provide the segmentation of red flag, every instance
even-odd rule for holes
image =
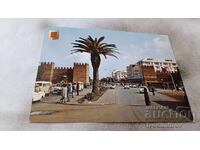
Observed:
[[[49,39],[54,40],[58,40],[59,38],[59,31],[55,31],[51,30],[49,32]]]

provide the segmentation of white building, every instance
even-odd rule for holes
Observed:
[[[127,79],[131,79],[136,80],[142,79],[143,77],[142,67],[140,66],[148,66],[153,67],[155,72],[159,71],[160,72],[164,71],[162,70],[164,69],[169,72],[172,73],[176,72],[178,68],[176,62],[175,62],[171,60],[167,59],[163,61],[159,61],[149,58],[148,58],[137,62],[136,64],[132,64],[128,66],[127,67]]]
[[[165,59],[164,61],[157,61],[151,58],[147,58],[147,59],[142,60],[136,63],[143,66],[153,66],[156,73],[158,71],[162,72],[163,69],[166,69],[167,71],[172,73],[177,71],[177,67],[178,69],[176,62],[173,61],[169,59]]]
[[[112,78],[113,78],[117,80],[123,79],[127,77],[127,72],[125,71],[121,71],[115,70],[117,71],[113,71],[112,74]]]

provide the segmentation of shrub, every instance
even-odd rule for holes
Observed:
[[[88,100],[89,101],[96,101],[97,100],[104,94],[107,89],[108,88],[102,87],[100,87],[100,91],[98,95],[97,95],[94,93],[87,93],[84,98]]]
[[[103,87],[100,87],[100,92],[104,92],[108,89],[107,88]]]
[[[85,99],[86,99],[90,101],[94,99],[95,98],[95,94],[93,93],[88,93],[85,95]]]

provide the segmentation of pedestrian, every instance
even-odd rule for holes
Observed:
[[[72,97],[74,97],[73,93],[76,91],[76,87],[75,84],[73,84],[72,89]]]
[[[66,84],[62,84],[61,98],[61,100],[60,98],[61,103],[65,103],[65,100],[67,96],[67,89]]]
[[[77,81],[76,92],[77,90],[77,95],[79,95],[79,90],[80,86],[78,82]]]
[[[69,95],[72,94],[72,99],[73,97],[73,91],[72,84],[70,83],[68,83],[67,90],[67,102],[71,102],[70,101]]]
[[[155,88],[153,86],[152,89],[151,88],[153,96],[155,96]]]
[[[145,102],[147,106],[151,105],[150,99],[149,98],[148,91],[146,87],[144,87],[144,94]]]

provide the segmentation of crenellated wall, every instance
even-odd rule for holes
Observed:
[[[38,66],[38,70],[37,81],[50,81],[53,83],[59,83],[62,79],[63,76],[66,76],[68,80],[68,82],[82,82],[86,84],[90,83],[89,82],[89,65],[85,63],[74,63],[73,69],[72,67],[53,67],[56,65],[52,62],[40,62],[42,63]]]
[[[68,67],[67,70],[67,74],[68,82],[73,82],[73,68],[72,67]]]
[[[73,74],[73,82],[82,82],[86,84],[89,84],[89,64],[85,63],[74,63]]]
[[[38,67],[38,71],[37,78],[38,82],[39,80],[42,81],[52,81],[53,77],[54,67],[55,64],[52,62],[42,62]]]
[[[52,83],[59,83],[62,79],[63,76],[67,76],[67,68],[65,67],[55,67],[54,70],[53,74],[53,78]]]

